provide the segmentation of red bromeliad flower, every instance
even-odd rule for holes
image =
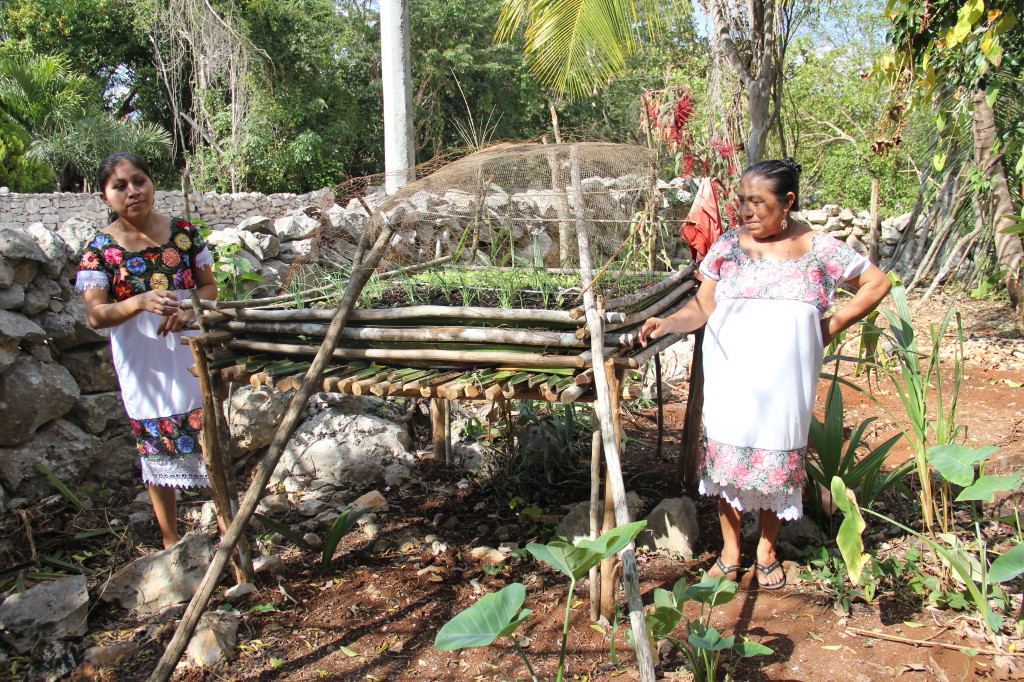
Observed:
[[[687,130],[688,124],[694,113],[694,106],[690,96],[689,92],[684,90],[677,100],[674,108],[671,129],[672,138],[678,143],[682,144],[683,135]]]

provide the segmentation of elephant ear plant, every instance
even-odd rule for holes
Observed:
[[[533,612],[528,609],[520,610],[525,598],[525,587],[520,583],[511,583],[497,592],[485,595],[472,605],[458,614],[442,627],[436,636],[434,645],[437,649],[447,651],[479,646],[487,646],[500,637],[509,637],[524,660],[533,682],[539,682],[527,656],[514,635],[519,626],[528,620]],[[565,611],[557,677],[558,682],[563,680],[565,669],[565,658],[573,596],[578,580],[602,561],[616,554],[629,544],[646,525],[646,521],[640,521],[614,528],[595,540],[582,540],[574,544],[558,541],[545,544],[531,543],[525,547],[533,556],[565,574],[570,580]]]
[[[738,584],[722,576],[710,577],[706,574],[700,582],[687,586],[685,579],[680,579],[673,587],[671,592],[659,588],[654,591],[655,611],[647,617],[652,638],[665,640],[686,654],[695,682],[712,682],[716,679],[721,652],[730,650],[740,657],[749,657],[771,654],[773,649],[758,643],[738,638],[734,635],[725,636],[710,624],[713,607],[730,602],[737,594]],[[684,617],[684,605],[690,601],[700,603],[700,610],[696,619],[685,619],[687,635],[685,640],[670,635]]]

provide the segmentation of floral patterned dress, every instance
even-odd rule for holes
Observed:
[[[738,234],[730,231],[718,239],[700,265],[700,272],[708,279],[717,281],[715,293],[716,308],[708,320],[703,343],[704,372],[706,377],[703,414],[704,428],[700,457],[700,492],[710,496],[721,496],[739,510],[769,509],[785,520],[797,520],[802,514],[803,461],[824,351],[819,320],[832,304],[836,286],[863,273],[871,262],[844,243],[819,231],[814,233],[810,250],[796,259],[771,260],[751,257],[740,248]]]
[[[189,346],[181,344],[181,333],[171,333],[161,337],[157,332],[162,316],[143,311],[124,323],[111,328],[111,348],[125,406],[141,457],[143,481],[161,486],[180,487],[209,487],[209,479],[201,457],[202,396],[198,381],[186,370],[194,361]],[[186,299],[194,286],[193,269],[211,267],[213,259],[201,235],[192,225],[183,220],[171,218],[171,232],[167,243],[135,252],[124,249],[107,234],[98,232],[82,252],[76,280],[76,289],[83,292],[90,288],[108,289],[110,301],[122,301],[153,289],[174,291],[180,300]]]

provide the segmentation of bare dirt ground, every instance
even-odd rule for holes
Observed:
[[[535,561],[511,559],[493,575],[469,556],[472,547],[498,545],[497,530],[503,526],[519,546],[550,538],[551,526],[542,517],[562,514],[565,506],[579,500],[583,485],[536,490],[529,501],[546,512],[539,517],[517,514],[506,487],[467,485],[468,473],[425,462],[415,478],[397,489],[383,490],[392,510],[379,521],[380,536],[373,540],[357,530],[345,538],[327,572],[319,572],[315,555],[286,544],[274,550],[285,559],[286,569],[278,578],[264,578],[257,592],[234,605],[241,614],[238,658],[225,669],[210,671],[181,667],[175,680],[528,680],[522,661],[506,639],[489,647],[453,652],[439,652],[431,645],[439,627],[481,595],[518,580],[527,586],[526,606],[536,613],[520,632],[540,680],[554,680],[567,584],[560,574]],[[743,661],[735,670],[735,680],[882,680],[929,681],[1024,678],[1012,659],[868,637],[852,632],[853,627],[913,640],[986,649],[977,620],[970,613],[936,609],[884,592],[871,603],[856,602],[850,616],[833,607],[818,582],[800,579],[805,557],[785,556],[790,586],[778,592],[759,591],[752,570],[741,576],[738,598],[715,613],[713,624],[771,647],[773,655]],[[919,330],[940,318],[951,304],[963,311],[968,360],[960,401],[960,421],[968,426],[967,443],[999,445],[996,474],[1018,469],[1024,464],[1024,339],[1024,333],[1005,302],[964,300],[932,302],[915,312]],[[624,460],[627,487],[642,494],[648,512],[662,497],[681,495],[675,472],[684,405],[679,400],[666,404],[666,440],[661,457],[655,457],[655,409],[634,410],[622,421],[628,437]],[[145,680],[173,632],[174,620],[159,626],[134,619],[122,610],[98,605],[89,616],[93,634],[82,646],[133,639],[143,648],[115,670],[96,670],[84,663],[75,671],[75,680]],[[585,578],[574,597],[566,680],[637,680],[633,655],[624,639],[625,621],[615,637],[619,663],[614,664],[609,653],[611,629],[590,627]],[[694,581],[712,563],[720,542],[714,500],[698,499],[701,556],[688,563],[661,553],[640,554],[638,562],[645,603],[651,603],[654,588],[669,588],[682,576]],[[669,650],[658,665],[659,680],[692,680],[681,655]],[[851,390],[846,393],[848,420],[881,415],[875,403]],[[896,426],[883,415],[866,440],[875,444],[895,433]],[[884,381],[873,390],[883,403],[896,409],[899,402]],[[907,541],[871,524],[868,531],[894,547]],[[410,537],[421,541],[383,549],[379,540]],[[437,554],[431,548],[431,534],[448,547]],[[155,532],[148,545],[133,552],[155,552]],[[892,457],[907,457],[909,451],[901,445]],[[36,532],[36,542],[45,541],[46,533]],[[227,604],[218,597],[210,608]],[[828,386],[822,381],[819,402]]]

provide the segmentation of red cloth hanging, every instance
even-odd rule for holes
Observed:
[[[699,263],[722,233],[722,222],[718,206],[716,182],[709,178],[704,178],[701,182],[691,208],[680,229],[680,236],[687,242],[694,262]]]

